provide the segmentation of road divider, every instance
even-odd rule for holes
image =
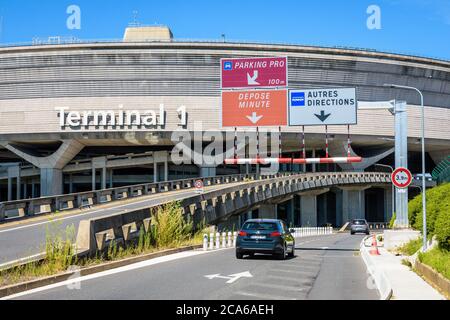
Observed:
[[[361,257],[366,265],[367,270],[371,277],[372,282],[376,287],[379,292],[380,296],[380,300],[390,300],[392,296],[393,292],[392,286],[388,278],[382,269],[376,265],[370,252],[371,245],[366,244],[366,241],[372,237],[369,236],[365,237],[360,246]]]
[[[204,234],[203,237],[203,250],[206,251],[211,250],[215,250],[227,248],[233,248],[236,246],[237,232],[224,232],[220,233],[218,232],[216,233]]]

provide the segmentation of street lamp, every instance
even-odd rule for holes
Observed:
[[[392,216],[394,215],[395,209],[395,188],[393,183],[391,188],[392,190],[392,206],[391,204],[392,210]],[[378,167],[390,168],[392,174],[394,172],[394,168],[392,166],[381,164],[376,164],[373,166]]]
[[[416,91],[420,95],[421,103],[422,118],[421,122],[422,140],[422,196],[423,218],[423,250],[425,251],[427,247],[427,235],[426,214],[426,188],[425,173],[426,169],[425,160],[425,119],[424,100],[422,92],[418,89],[414,87],[408,86],[399,85],[391,84],[384,84],[385,87],[410,90]]]

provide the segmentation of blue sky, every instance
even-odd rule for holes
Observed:
[[[170,26],[176,39],[219,39],[222,34],[226,34],[227,39],[238,40],[306,44],[332,46],[349,46],[450,59],[450,0],[278,0],[274,1],[238,0],[158,0],[28,0],[0,0],[0,15],[2,22],[0,37],[0,43],[30,42],[33,37],[45,38],[53,35],[72,36],[82,39],[118,39],[122,37],[124,29],[133,19],[133,11],[137,9],[139,22],[143,24],[164,24]],[[66,8],[73,4],[81,8],[81,30],[68,30],[66,26],[67,15]],[[369,5],[378,5],[381,10],[381,30],[369,30],[365,24],[369,16],[366,12]]]

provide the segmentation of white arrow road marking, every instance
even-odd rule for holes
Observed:
[[[208,275],[204,276],[210,280],[216,279],[217,278],[229,280],[225,283],[230,284],[231,284],[235,282],[241,278],[251,278],[253,277],[249,271],[244,272],[235,274],[234,274],[227,276],[223,276],[219,274]]]
[[[257,113],[255,112],[253,112],[251,116],[247,116],[248,119],[254,124],[255,124],[260,121],[263,117],[264,116],[257,116]]]
[[[261,84],[256,81],[259,75],[259,71],[258,70],[254,70],[253,76],[250,76],[249,72],[248,74],[247,72],[248,85],[258,85]]]

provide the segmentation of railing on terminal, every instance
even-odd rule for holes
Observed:
[[[304,44],[276,41],[272,42],[252,40],[240,40],[230,39],[225,41],[222,39],[171,39],[170,42],[177,43],[209,43],[214,44],[223,43],[228,44],[265,45],[294,46],[308,47],[313,48],[336,49],[385,54],[390,54],[406,56],[413,58],[417,58],[439,60],[445,62],[450,62],[448,58],[433,56],[424,56],[417,53],[402,51],[398,51],[394,52],[390,50],[347,46],[332,46],[313,44]],[[167,43],[167,40],[153,40],[134,42],[124,42],[123,39],[79,39],[75,37],[55,36],[51,36],[46,38],[33,38],[32,41],[19,42],[15,43],[0,43],[0,48],[32,46],[37,46],[81,44],[93,44],[134,43],[140,43],[144,44],[151,43]]]

